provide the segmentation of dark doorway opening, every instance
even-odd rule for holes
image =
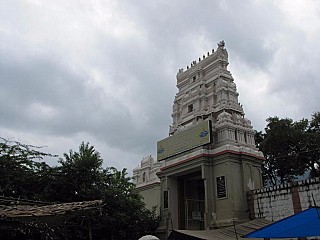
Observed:
[[[197,172],[189,174],[178,177],[178,188],[179,220],[179,229],[194,230],[204,230],[204,225],[205,199],[204,182],[201,176],[201,172]]]

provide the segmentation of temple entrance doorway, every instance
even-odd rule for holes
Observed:
[[[203,230],[205,226],[204,225],[205,200],[204,182],[201,176],[201,172],[196,172],[189,174],[178,177],[178,188],[179,196],[178,195],[179,202],[179,229],[194,230]]]

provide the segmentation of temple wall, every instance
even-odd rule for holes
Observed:
[[[156,207],[155,211],[156,215],[160,215],[161,200],[160,191],[160,183],[154,183],[156,184],[151,184],[142,188],[138,188],[139,193],[143,198],[143,202],[146,204],[145,207],[150,210],[153,210],[153,207]]]
[[[295,213],[305,210],[312,206],[320,206],[320,178],[314,178],[287,184],[282,184],[278,186],[259,189],[247,192],[248,203],[248,207],[251,219],[260,218],[264,218],[272,221],[276,221],[289,216]]]

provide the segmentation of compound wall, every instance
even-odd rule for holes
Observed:
[[[314,178],[287,184],[282,184],[278,186],[259,189],[247,192],[249,214],[251,219],[260,218],[264,218],[271,221],[276,221],[289,216],[295,213],[305,210],[312,206],[320,206],[320,178]]]

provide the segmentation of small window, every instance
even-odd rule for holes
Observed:
[[[196,76],[193,77],[193,82],[195,82],[196,78]]]
[[[144,171],[142,179],[144,183],[145,181],[146,183],[146,173]]]
[[[188,113],[192,112],[193,110],[193,104],[189,104],[191,105],[188,105]]]

